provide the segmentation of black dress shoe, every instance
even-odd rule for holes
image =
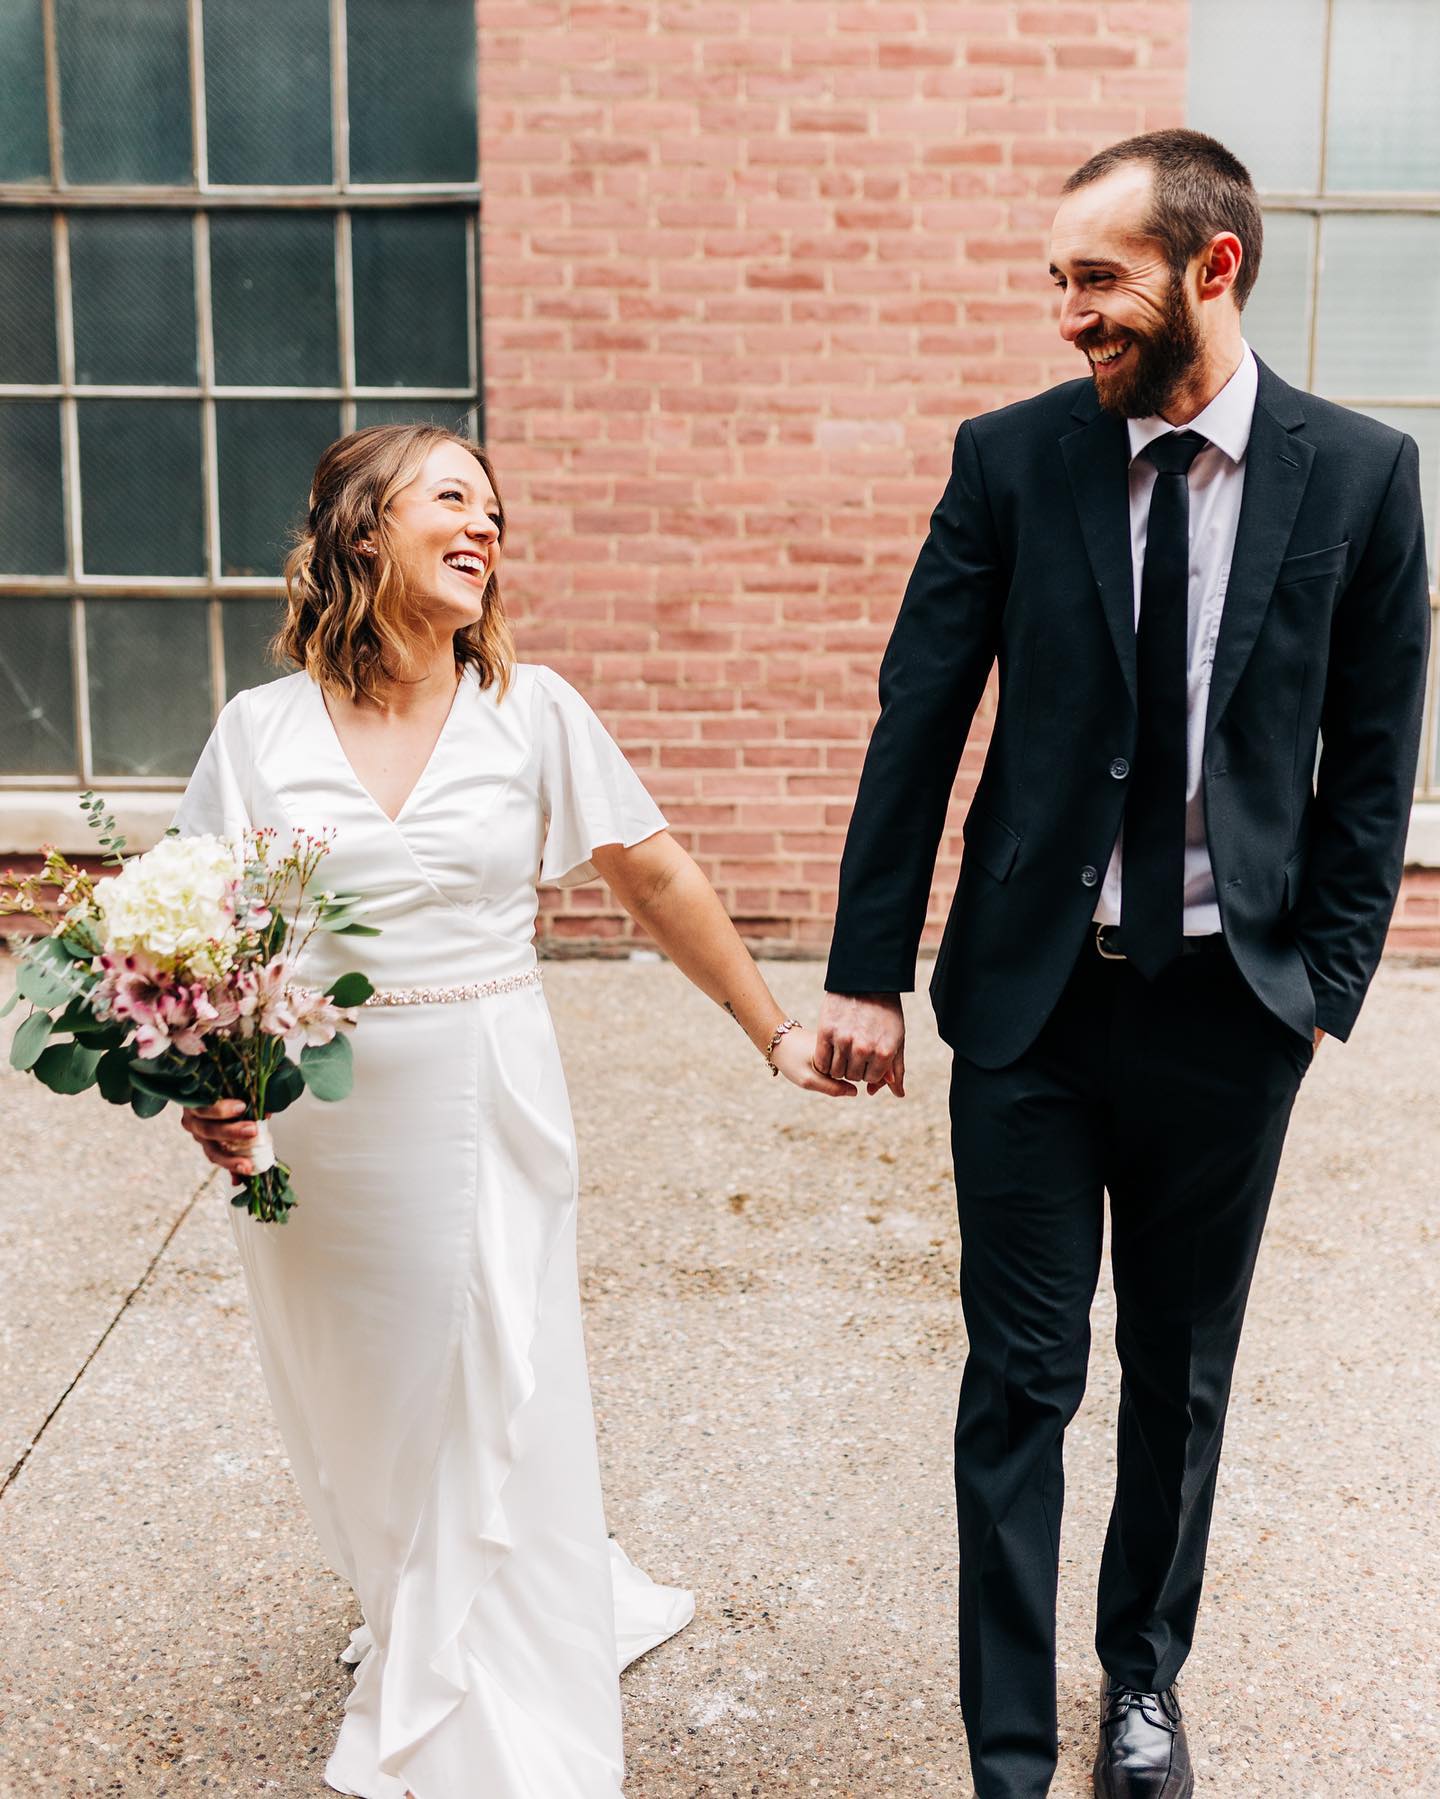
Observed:
[[[1162,1692],[1146,1692],[1106,1679],[1103,1685],[1099,1747],[1094,1769],[1094,1790],[1100,1799],[1189,1799],[1196,1789],[1178,1699],[1173,1686]]]

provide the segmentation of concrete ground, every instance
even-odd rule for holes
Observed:
[[[911,1098],[822,1103],[769,1080],[727,1020],[663,964],[552,964],[545,975],[571,1077],[584,1165],[583,1281],[611,1526],[653,1575],[695,1588],[696,1623],[624,1677],[633,1799],[969,1794],[954,1683],[954,1553],[948,1441],[963,1349],[945,1106],[946,1058],[923,1003],[912,1004]],[[144,1125],[96,1098],[59,1099],[6,1069],[1,1077],[0,1480],[18,1464],[0,1509],[0,1795],[316,1795],[349,1676],[334,1660],[357,1616],[350,1594],[321,1565],[274,1435],[251,1344],[222,1190],[170,1117]],[[1297,1109],[1238,1370],[1200,1637],[1183,1685],[1201,1792],[1222,1799],[1440,1794],[1440,1209],[1440,969],[1387,965],[1352,1043],[1322,1047]],[[1061,1604],[1062,1798],[1087,1793],[1095,1685],[1089,1612],[1112,1475],[1111,1296],[1101,1288],[1090,1394],[1070,1436]],[[814,1019],[821,970],[791,963],[768,971],[782,1001]]]

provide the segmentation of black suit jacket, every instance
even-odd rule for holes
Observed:
[[[1125,423],[1102,412],[1087,378],[963,424],[956,439],[952,472],[912,575],[880,672],[881,712],[869,746],[844,853],[826,989],[848,993],[910,991],[936,853],[961,752],[992,666],[998,663],[999,703],[981,777],[964,828],[964,863],[930,988],[942,1036],[984,1067],[1002,1067],[1029,1047],[1055,1004],[1087,933],[1123,812],[1138,720]],[[1203,761],[1204,812],[1224,934],[1243,976],[1266,1007],[1297,1033],[1349,1034],[1378,961],[1399,885],[1420,734],[1430,622],[1416,446],[1409,436],[1290,387],[1261,364],[1238,530],[1212,672]]]

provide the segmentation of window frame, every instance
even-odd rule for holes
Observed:
[[[217,184],[208,179],[203,0],[186,0],[194,186],[75,185],[65,182],[55,0],[42,0],[42,20],[50,182],[0,182],[0,211],[37,207],[51,214],[58,382],[0,384],[0,400],[59,401],[66,571],[56,575],[0,574],[0,605],[7,598],[46,598],[71,604],[70,637],[78,768],[76,776],[0,773],[0,792],[79,791],[99,778],[130,791],[178,791],[185,779],[172,776],[97,776],[93,759],[84,608],[86,598],[208,600],[208,652],[213,712],[225,697],[223,610],[226,599],[283,597],[282,578],[222,574],[216,402],[235,399],[330,401],[339,405],[341,433],[354,429],[357,401],[450,402],[483,442],[479,240],[480,176],[477,90],[476,167],[473,181],[357,183],[350,180],[346,0],[328,0],[332,177],[330,184]],[[233,386],[216,382],[209,250],[210,218],[220,211],[277,212],[296,209],[333,215],[334,223],[340,378],[338,386]],[[203,576],[86,575],[83,561],[78,402],[99,398],[197,400],[201,414],[201,484],[206,572]],[[72,214],[103,209],[188,212],[192,220],[198,377],[194,384],[77,384],[68,236]],[[366,386],[357,382],[351,220],[356,210],[458,210],[465,214],[467,385],[463,387]]]
[[[1306,388],[1315,392],[1320,281],[1323,273],[1324,221],[1333,216],[1420,215],[1440,218],[1440,190],[1359,190],[1327,191],[1335,0],[1324,0],[1324,33],[1320,78],[1319,146],[1315,188],[1311,191],[1257,189],[1262,212],[1301,215],[1311,219],[1309,286],[1305,312]],[[1437,578],[1430,587],[1431,639],[1420,754],[1415,789],[1415,802],[1433,806],[1440,802],[1440,657],[1440,539],[1437,535]],[[1394,395],[1331,393],[1324,396],[1335,403],[1366,412],[1378,410],[1440,413],[1440,395]],[[1440,507],[1440,493],[1427,496],[1431,506]],[[1440,534],[1440,519],[1429,519],[1430,528]]]

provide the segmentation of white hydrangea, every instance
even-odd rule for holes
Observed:
[[[220,973],[229,960],[224,951],[236,940],[234,914],[237,884],[243,876],[243,861],[235,845],[214,835],[163,839],[150,851],[128,860],[120,874],[95,883],[95,900],[102,913],[105,951],[113,955],[142,954],[163,966],[180,972],[199,962],[196,972]],[[213,942],[221,947],[218,955],[205,948]]]

